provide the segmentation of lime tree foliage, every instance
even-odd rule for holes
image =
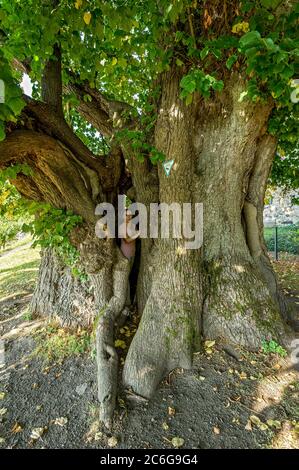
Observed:
[[[99,392],[103,421],[107,424],[111,419],[115,403],[117,364],[113,340],[113,326],[126,303],[129,268],[115,241],[99,239],[95,236],[96,205],[101,202],[116,203],[119,193],[148,206],[152,202],[202,202],[204,206],[204,249],[185,250],[184,240],[141,240],[134,298],[143,321],[130,346],[124,368],[124,383],[140,395],[150,397],[164,374],[175,367],[191,367],[193,351],[199,346],[201,335],[210,339],[220,338],[257,350],[265,339],[282,341],[286,311],[264,246],[262,220],[264,194],[271,168],[273,183],[295,187],[298,179],[298,29],[299,5],[291,0],[228,1],[224,0],[101,0],[30,0],[26,2],[1,0],[0,22],[1,68],[7,92],[5,104],[0,104],[0,167],[5,170],[14,165],[29,165],[32,173],[19,172],[15,178],[8,178],[22,197],[56,209],[44,209],[33,229],[48,247],[47,224],[58,226],[57,232],[51,230],[51,239],[63,244],[65,229],[77,252],[93,289],[96,327]],[[21,94],[19,86],[23,73],[28,73],[33,84],[32,98]],[[175,160],[170,175],[166,177],[162,164],[169,160]],[[76,309],[83,313],[84,295],[76,298]],[[70,294],[63,310],[69,303],[72,321],[74,309]],[[49,290],[39,288],[39,296]]]
[[[69,235],[72,230],[82,222],[82,218],[69,211],[54,208],[49,204],[38,202],[28,200],[20,196],[14,185],[9,182],[9,180],[14,180],[20,172],[25,175],[30,175],[32,171],[28,165],[16,164],[0,172],[0,216],[1,220],[0,241],[1,246],[12,240],[20,233],[29,233],[33,239],[33,246],[39,246],[42,248],[53,248],[61,257],[66,265],[70,266],[74,275],[85,276],[78,266],[79,258],[79,253],[69,240]]]

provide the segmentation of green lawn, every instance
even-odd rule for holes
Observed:
[[[0,250],[0,300],[4,300],[10,297],[22,295],[32,291],[35,285],[40,261],[40,250],[37,248],[28,247],[28,242],[31,241],[27,239],[25,243],[16,242],[8,248],[15,251]]]

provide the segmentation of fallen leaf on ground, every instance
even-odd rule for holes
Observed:
[[[219,428],[217,427],[213,427],[213,430],[214,434],[219,435],[221,432]]]
[[[173,437],[171,441],[171,442],[173,446],[173,447],[178,448],[183,446],[184,444],[184,439],[183,439],[179,437]]]
[[[65,417],[60,417],[55,419],[53,424],[58,425],[62,427],[68,423],[68,419]]]
[[[5,393],[4,392],[0,392],[0,400],[4,399],[5,395]]]
[[[242,371],[239,375],[239,376],[242,380],[247,379],[247,374],[246,373]]]
[[[38,440],[43,435],[47,428],[45,427],[37,427],[39,428],[34,428],[31,433],[30,438],[34,440]]]
[[[176,410],[174,408],[170,407],[168,407],[168,413],[170,416],[174,416],[176,412]]]
[[[255,415],[251,415],[249,419],[250,419],[250,420],[253,424],[258,425],[261,423],[260,419],[256,416]]]
[[[116,348],[119,348],[126,349],[126,345],[125,341],[121,340],[116,340],[114,345],[115,345]]]
[[[268,424],[262,423],[261,422],[258,426],[261,431],[265,431],[265,430],[269,429],[267,425]]]
[[[270,427],[274,427],[276,429],[281,429],[281,422],[277,420],[273,420],[269,419],[268,421],[267,419],[267,425]]]
[[[117,438],[113,436],[109,438],[107,442],[109,447],[111,447],[112,448],[117,446],[118,442]]]
[[[215,341],[213,341],[207,340],[206,342],[205,340],[204,347],[208,349],[212,348],[215,344]]]
[[[245,428],[245,430],[250,431],[252,431],[252,428],[251,421],[249,420],[246,425]]]
[[[162,428],[165,430],[169,430],[169,425],[165,422],[162,423]]]
[[[12,429],[12,433],[18,433],[22,431],[23,429],[21,425],[17,422],[16,422],[13,427]]]

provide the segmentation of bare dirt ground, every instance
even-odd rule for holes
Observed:
[[[98,407],[96,397],[95,364],[89,347],[83,341],[86,333],[79,331],[74,336],[55,325],[47,325],[43,319],[32,320],[28,314],[27,309],[34,284],[38,262],[37,252],[26,246],[0,261],[0,328],[3,365],[0,369],[0,448],[170,448],[177,445],[187,448],[297,448],[299,435],[299,365],[293,364],[289,355],[285,358],[275,354],[250,354],[245,351],[224,348],[219,344],[207,344],[203,351],[195,355],[193,369],[189,371],[176,370],[162,383],[154,398],[150,401],[138,401],[120,390],[114,427],[110,433],[100,428],[97,421]],[[298,314],[297,283],[299,275],[298,266],[292,268],[292,276],[285,265],[281,268],[275,265],[282,275],[283,288],[291,287],[291,301]],[[124,344],[130,335],[131,324],[120,337]],[[68,356],[65,351],[74,353]]]

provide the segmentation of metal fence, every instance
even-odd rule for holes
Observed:
[[[269,227],[264,227],[264,236],[267,248],[269,252],[273,253],[275,259],[278,260],[279,258],[279,253],[287,253],[291,255],[298,256],[299,254],[299,224],[294,224],[292,225],[285,225]]]

